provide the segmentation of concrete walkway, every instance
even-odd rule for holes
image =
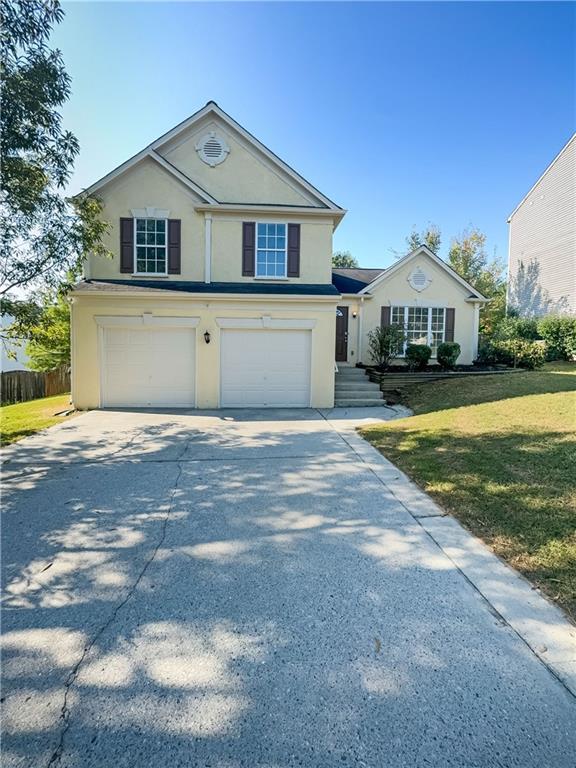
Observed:
[[[469,767],[573,768],[576,751],[576,698],[570,690],[576,644],[574,629],[558,611],[498,561],[354,433],[356,418],[393,417],[393,411],[371,409],[369,414],[306,411],[181,413],[90,412],[6,450],[3,471],[3,766],[113,768],[144,766],[237,768],[450,766]]]

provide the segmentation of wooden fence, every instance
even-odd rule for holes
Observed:
[[[70,392],[70,368],[65,365],[52,371],[43,373],[28,371],[14,371],[2,372],[0,379],[0,396],[2,404],[11,404]]]

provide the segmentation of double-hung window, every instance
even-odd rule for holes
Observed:
[[[286,224],[258,223],[256,230],[256,277],[282,278],[286,277],[287,269]]]
[[[135,229],[135,274],[167,274],[167,220],[154,218],[136,218],[134,221]]]
[[[402,352],[404,355],[407,344],[426,344],[432,348],[432,356],[436,356],[438,346],[444,341],[445,333],[445,308],[425,307],[403,307],[393,306],[391,313],[391,323],[402,326],[406,337]]]

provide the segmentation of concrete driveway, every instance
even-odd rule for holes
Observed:
[[[3,574],[3,766],[97,768],[198,766],[264,768],[357,766],[573,768],[576,752],[576,699],[470,582],[360,454],[343,426],[315,411],[213,413],[90,412],[9,449],[4,467]]]

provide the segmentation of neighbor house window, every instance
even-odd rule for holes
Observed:
[[[286,266],[287,262],[286,251],[286,224],[258,223],[256,235],[256,277],[286,277]]]
[[[392,307],[391,316],[391,323],[403,326],[406,338],[402,352],[404,355],[407,344],[426,344],[432,348],[432,356],[436,356],[438,346],[444,341],[445,329],[445,309],[428,307]]]
[[[167,248],[166,244],[167,230],[167,220],[152,218],[135,218],[135,274],[167,274]]]

